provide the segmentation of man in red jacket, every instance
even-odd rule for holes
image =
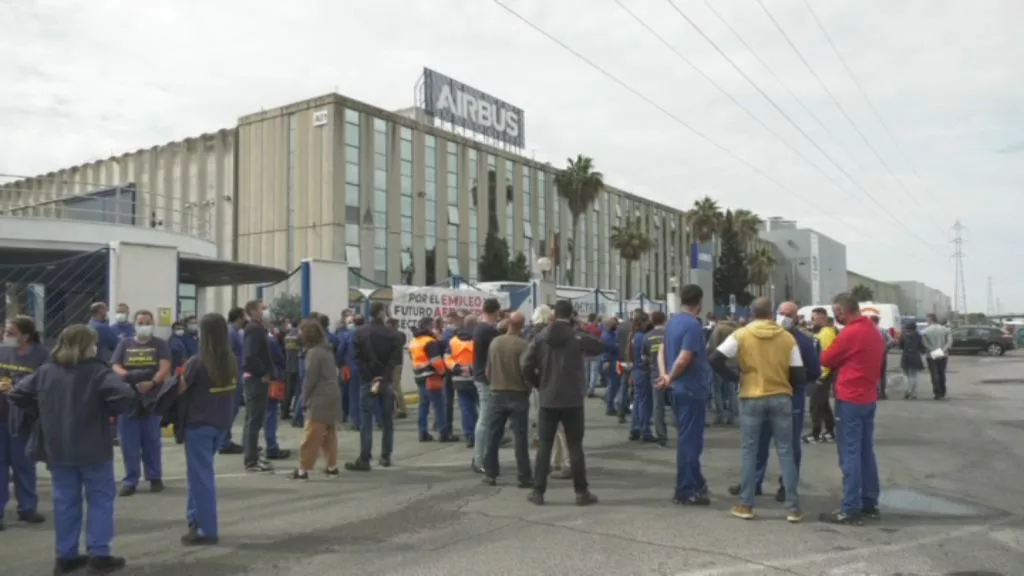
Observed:
[[[882,337],[874,323],[860,313],[858,300],[847,292],[834,297],[833,308],[836,322],[845,326],[831,346],[822,353],[821,365],[838,372],[835,387],[836,440],[839,451],[839,461],[843,476],[843,496],[841,509],[821,516],[822,521],[840,524],[862,525],[862,518],[879,519],[878,501],[880,493],[879,473],[874,448],[874,427],[879,381],[886,350]]]

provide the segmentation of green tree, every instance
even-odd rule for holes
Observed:
[[[300,295],[287,293],[282,293],[273,298],[270,306],[273,317],[278,319],[282,318],[299,319],[302,315],[302,299]]]
[[[751,284],[762,287],[770,283],[777,263],[774,255],[769,247],[765,246],[758,247],[745,258]]]
[[[622,259],[626,261],[625,298],[631,298],[635,295],[632,284],[632,278],[633,264],[653,248],[654,244],[652,237],[643,225],[642,217],[627,218],[623,225],[611,227],[610,244],[613,249],[618,250]]]
[[[514,282],[529,282],[531,279],[531,270],[526,257],[523,252],[518,252],[514,258],[508,262],[507,269],[507,280]],[[502,238],[501,242],[506,242]]]
[[[872,301],[873,299],[873,292],[871,288],[863,284],[857,284],[849,291],[859,302]]]
[[[737,209],[734,213],[734,225],[739,236],[740,242],[744,248],[751,247],[753,243],[759,236],[759,228],[763,221],[757,214],[745,209]]]
[[[578,238],[578,231],[580,218],[597,200],[604,187],[603,174],[595,170],[592,158],[579,154],[574,161],[571,157],[567,161],[567,167],[556,175],[554,179],[557,194],[566,201],[571,217],[571,241],[570,264],[568,278],[569,284],[574,284],[577,258],[575,247],[579,245]]]
[[[728,305],[730,294],[735,296],[737,305],[742,306],[748,305],[752,298],[746,289],[749,284],[749,273],[744,252],[734,222],[734,217],[731,211],[727,211],[722,220],[722,224],[719,234],[721,245],[721,251],[714,272],[714,287],[713,291],[715,303],[719,305]]]
[[[478,265],[478,274],[481,282],[504,281],[508,280],[510,259],[508,243],[496,233],[493,227],[487,233],[483,250]]]
[[[704,243],[710,242],[720,230],[723,222],[723,214],[717,202],[706,195],[704,198],[695,201],[693,207],[686,214],[686,222],[689,229],[691,242]]]

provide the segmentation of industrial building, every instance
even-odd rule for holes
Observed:
[[[868,288],[872,294],[872,302],[895,304],[901,309],[901,313],[908,314],[904,310],[901,302],[902,294],[900,287],[892,283],[879,280],[851,271],[847,271],[847,278],[848,289],[851,290],[859,285]]]
[[[924,317],[928,314],[935,314],[941,319],[946,319],[951,316],[952,308],[951,298],[935,288],[930,287],[919,281],[895,281],[891,283],[899,289],[900,296],[897,302],[903,315]]]
[[[795,221],[772,216],[762,223],[759,234],[760,238],[773,244],[781,258],[777,258],[777,264],[774,283],[777,298],[795,301],[803,305],[812,305],[830,302],[835,295],[847,290],[847,262],[845,245],[815,230],[799,227]]]

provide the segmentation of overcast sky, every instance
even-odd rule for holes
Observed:
[[[967,226],[966,289],[971,310],[985,311],[988,275],[1005,310],[1024,311],[1020,188],[1024,178],[1024,63],[1024,4],[1018,0],[810,0],[816,14],[895,140],[894,144],[830,47],[803,0],[761,0],[843,109],[843,114],[755,0],[713,0],[720,18],[701,0],[675,0],[675,5],[799,126],[799,131],[665,0],[622,0],[630,9],[729,95],[723,94],[611,0],[507,0],[508,5],[655,103],[651,104],[600,73],[488,0],[241,1],[0,0],[0,173],[36,174],[232,126],[241,115],[335,91],[392,110],[413,104],[413,84],[426,65],[525,109],[527,145],[536,158],[559,165],[576,152],[592,156],[608,183],[682,209],[707,193],[724,206],[791,218],[847,244],[849,269],[883,280],[921,280],[952,295],[951,228],[957,217]],[[696,135],[695,129],[755,169]]]

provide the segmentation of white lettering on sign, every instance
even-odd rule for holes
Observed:
[[[439,111],[447,109],[454,115],[467,119],[474,123],[502,132],[513,138],[518,137],[520,130],[520,121],[518,113],[495,105],[459,90],[453,91],[450,85],[444,84],[441,89],[437,106]]]
[[[327,125],[329,120],[329,110],[319,110],[314,112],[313,117],[313,126],[316,127]]]
[[[457,290],[448,288],[404,286],[399,285],[392,288],[392,300],[389,311],[391,317],[397,320],[399,329],[410,333],[423,317],[440,318],[446,317],[450,312],[464,312],[478,315],[482,310],[484,301],[488,298],[497,298],[503,309],[509,307],[509,295],[504,293],[493,293],[471,290]]]
[[[704,252],[699,252],[698,255],[698,261],[705,263],[712,263],[712,257],[710,253]]]

